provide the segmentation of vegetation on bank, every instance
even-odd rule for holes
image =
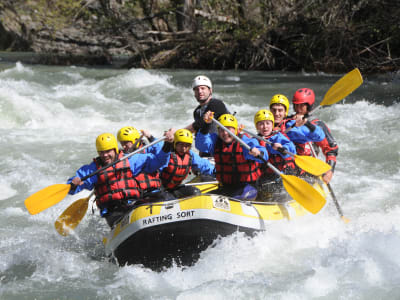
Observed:
[[[0,50],[18,51],[34,51],[55,58],[48,63],[74,63],[78,62],[110,63],[117,54],[131,57],[125,67],[270,70],[295,70],[343,72],[358,66],[364,73],[396,71],[400,68],[400,26],[398,20],[400,5],[397,1],[387,0],[248,0],[37,0],[4,0],[0,6]]]

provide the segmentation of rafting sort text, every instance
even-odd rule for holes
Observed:
[[[170,214],[158,216],[151,217],[149,218],[143,219],[143,225],[154,224],[154,223],[163,222],[168,220],[172,220],[175,216],[176,219],[186,218],[189,217],[193,217],[195,212],[194,210],[189,210],[191,211],[186,211],[178,212],[174,215],[175,214]]]

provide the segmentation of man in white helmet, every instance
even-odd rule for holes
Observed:
[[[199,75],[194,78],[192,84],[192,88],[194,92],[195,97],[199,103],[199,106],[196,107],[193,114],[194,118],[194,122],[185,128],[195,133],[201,128],[205,126],[203,116],[207,111],[214,111],[214,116],[217,120],[222,114],[230,114],[226,107],[224,103],[220,100],[212,97],[212,85],[211,80],[207,77],[203,75]],[[210,132],[218,132],[216,127],[213,123]],[[205,153],[200,152],[200,156],[210,156]]]

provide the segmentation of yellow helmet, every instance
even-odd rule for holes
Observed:
[[[233,115],[229,114],[222,114],[218,119],[218,120],[223,126],[227,127],[231,127],[235,128],[235,134],[237,134],[238,123],[236,119]]]
[[[256,124],[260,121],[268,120],[272,121],[272,124],[274,124],[274,117],[270,110],[262,109],[257,112],[254,117],[254,123],[256,127],[258,125]]]
[[[137,139],[141,138],[140,137],[140,134],[138,130],[135,128],[131,126],[127,126],[122,128],[118,131],[117,138],[119,142],[126,141],[130,141],[133,143],[135,143]]]
[[[282,104],[285,108],[286,112],[286,116],[288,115],[289,109],[289,101],[287,97],[281,94],[276,94],[271,98],[269,106],[271,110],[271,106],[274,104]]]
[[[96,140],[96,148],[98,152],[105,151],[112,149],[116,149],[115,150],[117,154],[119,153],[118,148],[118,144],[116,139],[114,135],[110,133],[104,133],[100,135],[99,135]]]
[[[190,144],[194,143],[193,142],[193,138],[192,134],[189,130],[185,129],[180,129],[176,131],[174,135],[174,146],[176,146],[176,143],[180,142]]]

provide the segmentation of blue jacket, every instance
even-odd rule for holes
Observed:
[[[139,153],[132,156],[128,158],[130,166],[133,176],[137,176],[140,172],[152,173],[158,170],[162,166],[168,163],[170,152],[158,151],[160,152],[156,155],[152,153],[144,153],[146,154]],[[87,165],[84,165],[76,171],[76,175],[68,179],[67,184],[71,184],[73,177],[78,177],[82,178],[96,171],[97,171],[96,163],[93,162]],[[83,190],[83,189],[92,190],[98,179],[97,174],[91,177],[90,177],[84,181],[83,185],[77,186],[75,190],[70,189],[69,194],[75,194]]]
[[[217,133],[210,133],[204,134],[198,131],[196,135],[195,144],[196,148],[200,151],[209,153],[214,155],[215,144],[219,138]],[[240,138],[251,148],[249,149],[255,148],[259,149],[263,158],[267,161],[268,159],[268,153],[265,147],[261,146],[256,138],[250,138],[244,135]],[[242,146],[244,158],[248,160],[253,160],[263,164],[264,161],[249,154],[249,152],[246,148]]]
[[[294,126],[291,130],[286,133],[290,140],[295,143],[302,144],[309,142],[317,142],[321,141],[325,138],[325,134],[320,126],[314,125],[315,129],[312,131],[305,125],[302,126],[298,127]],[[295,120],[291,120],[286,123],[286,128],[288,128],[292,126],[295,122]]]
[[[215,165],[213,164],[207,159],[201,157],[196,153],[191,150],[190,149],[190,154],[192,158],[192,169],[201,173],[201,174],[210,175],[215,175]]]
[[[272,143],[280,143],[285,149],[294,154],[296,154],[296,148],[293,142],[287,138],[281,133],[279,132],[270,137],[266,139]],[[286,154],[284,154],[278,151],[273,149],[271,145],[267,144],[266,143],[266,147],[268,151],[268,153],[273,154],[279,154],[281,157],[286,158],[290,157],[292,155]]]

